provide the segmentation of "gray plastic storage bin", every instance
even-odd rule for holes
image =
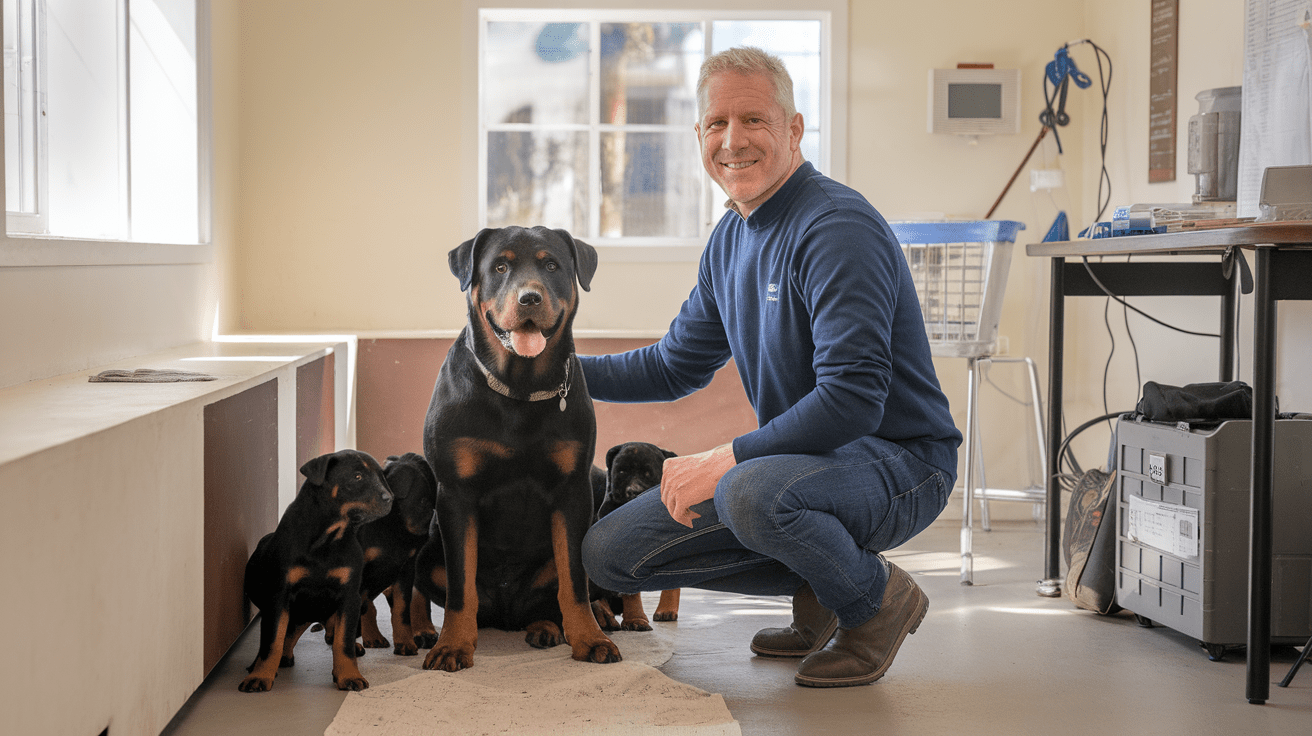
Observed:
[[[1141,623],[1155,622],[1201,640],[1213,659],[1221,659],[1227,648],[1245,644],[1247,636],[1251,454],[1251,420],[1232,420],[1207,429],[1183,429],[1171,424],[1123,419],[1118,422],[1118,526],[1116,603],[1138,616]],[[1312,421],[1291,419],[1276,421],[1273,502],[1273,584],[1271,642],[1303,645],[1312,633]]]

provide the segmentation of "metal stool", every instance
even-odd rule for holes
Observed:
[[[1040,456],[1040,467],[1046,468],[1046,452],[1037,371],[1031,358],[993,357],[1012,249],[1017,232],[1025,227],[1021,222],[984,220],[945,222],[890,222],[908,262],[917,291],[932,354],[936,357],[955,357],[967,360],[967,400],[964,439],[965,471],[961,542],[961,584],[973,585],[973,510],[975,497],[981,501],[983,528],[989,530],[988,501],[1024,501],[1046,505],[1045,483],[1040,482],[1021,490],[987,488],[978,418],[979,368],[981,363],[1024,362],[1028,369],[1035,432]]]

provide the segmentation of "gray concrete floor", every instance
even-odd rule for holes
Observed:
[[[1229,653],[1222,662],[1210,661],[1198,641],[1163,627],[1142,628],[1128,612],[1104,618],[1075,608],[1065,599],[1040,598],[1034,590],[1042,572],[1042,529],[1026,513],[1009,513],[1003,509],[1029,509],[1028,505],[995,503],[992,532],[975,531],[975,586],[959,585],[960,518],[951,509],[926,532],[887,556],[912,574],[930,597],[930,611],[917,633],[908,637],[887,676],[870,686],[828,690],[801,688],[793,684],[794,661],[752,657],[747,647],[753,632],[765,626],[785,626],[790,619],[789,601],[684,590],[679,622],[659,625],[676,629],[674,657],[660,669],[672,678],[723,695],[727,705],[747,736],[894,734],[1289,734],[1312,734],[1312,665],[1304,666],[1289,688],[1276,687],[1298,654],[1292,646],[1273,649],[1271,697],[1264,706],[1245,701],[1244,652]],[[271,693],[245,694],[236,689],[257,649],[258,632],[253,627],[237,644],[163,733],[173,736],[256,735],[295,736],[323,734],[345,696],[331,685],[329,652],[317,635],[308,634],[296,650],[297,666],[281,673]],[[388,650],[371,650],[368,657],[392,657]]]

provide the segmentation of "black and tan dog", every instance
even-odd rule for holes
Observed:
[[[377,626],[374,600],[381,593],[386,593],[390,608],[395,655],[414,655],[419,652],[411,623],[411,606],[416,555],[428,539],[435,508],[436,482],[425,458],[417,453],[406,453],[400,456],[390,456],[382,469],[394,499],[392,509],[387,515],[360,527],[359,538],[365,560],[362,577],[362,598],[366,602],[361,621],[361,637],[365,648],[385,648],[390,644]]]
[[[648,490],[660,484],[665,458],[677,457],[675,453],[646,442],[628,442],[610,448],[606,455],[606,491],[597,513],[598,520]],[[603,619],[613,622],[614,614],[622,611],[622,623],[610,623],[624,630],[647,631],[651,628],[639,594],[617,595],[607,592],[602,597],[607,608],[600,614]],[[654,620],[661,622],[678,620],[680,589],[662,590],[657,608],[653,615]],[[605,613],[612,613],[608,619]]]
[[[357,667],[355,646],[360,618],[360,590],[364,558],[357,536],[359,526],[387,514],[393,499],[380,466],[370,455],[359,451],[345,450],[311,459],[300,470],[307,479],[273,531],[261,539],[246,566],[244,584],[246,595],[260,610],[262,619],[259,651],[239,689],[245,692],[270,691],[279,666],[291,666],[294,662],[292,650],[302,634],[313,622],[335,621],[332,676],[339,690],[362,690],[369,686]]]
[[[445,607],[440,637],[425,659],[424,668],[455,671],[472,666],[480,626],[526,631],[528,644],[541,648],[569,642],[574,660],[603,663],[620,661],[619,648],[602,632],[591,609],[580,546],[595,512],[590,481],[596,433],[595,415],[574,350],[572,326],[578,303],[578,289],[588,290],[597,265],[596,250],[559,229],[510,227],[484,230],[449,253],[449,264],[467,295],[469,322],[450,349],[436,382],[424,428],[425,453],[439,484],[437,503],[440,544],[431,541],[421,552],[415,580],[422,593]]]

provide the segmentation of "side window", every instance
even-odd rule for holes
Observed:
[[[726,18],[694,11],[628,12],[617,18],[614,11],[525,11],[484,9],[480,15],[480,226],[542,225],[565,228],[593,243],[611,245],[701,244],[722,211],[723,194],[703,172],[693,127],[697,117],[696,78],[704,57],[735,45],[755,45],[782,57],[793,79],[795,102],[804,119],[803,155],[823,170],[827,170],[828,88],[821,40],[827,32],[827,13],[772,14],[772,18]]]
[[[196,0],[141,0],[87,3],[82,0],[4,0],[6,185],[7,232],[89,240],[200,243],[200,151],[198,93],[198,45]]]

